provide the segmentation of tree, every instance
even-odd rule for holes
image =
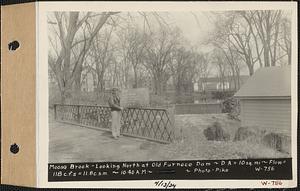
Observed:
[[[170,68],[172,75],[173,83],[176,91],[176,95],[180,96],[182,91],[183,93],[184,91],[184,82],[186,78],[188,67],[189,62],[190,64],[191,57],[191,53],[188,51],[183,47],[179,47],[174,51],[172,55],[173,59],[172,58],[173,62],[170,64]]]
[[[112,39],[112,34],[114,27],[111,27],[106,29],[103,33],[99,33],[96,35],[89,52],[90,52],[90,56],[92,57],[92,62],[94,63],[95,71],[97,75],[97,91],[98,97],[105,89],[105,74],[107,70],[109,65],[111,65],[114,60],[116,48],[117,47],[113,46]]]
[[[258,35],[263,47],[263,51],[264,65],[265,67],[274,66],[276,65],[277,57],[277,51],[279,30],[282,13],[282,11],[280,10],[266,10],[258,11],[260,10],[257,10],[253,11],[244,11],[240,12],[245,20],[246,20],[248,24],[252,31],[250,32],[254,33],[254,29],[255,27],[255,31]]]
[[[219,85],[221,86],[217,87],[223,91],[226,90],[226,83],[228,82],[228,78],[230,73],[230,70],[228,66],[229,65],[227,61],[226,60],[225,56],[221,50],[220,49],[216,49],[213,51],[212,58],[212,63],[215,64],[216,69],[218,74],[219,81]]]
[[[202,80],[206,79],[208,76],[208,63],[203,53],[199,52],[195,49],[194,48],[188,49],[182,46],[180,46],[174,50],[172,54],[173,60],[172,58],[172,63],[170,67],[172,74],[173,83],[176,91],[176,96],[180,99],[181,99],[181,95],[184,93],[192,94],[194,90],[194,86],[193,86],[195,82],[199,83]]]
[[[166,84],[169,79],[171,75],[169,66],[172,60],[171,56],[171,52],[173,51],[177,44],[178,35],[179,35],[178,31],[174,30],[169,30],[164,27],[160,27],[156,33],[148,34],[147,35],[146,57],[144,65],[151,73],[153,77],[154,85],[154,93],[157,95],[162,95],[164,91]]]
[[[222,43],[224,44],[218,44],[217,42],[213,42],[213,43],[217,48],[219,50],[219,54],[223,54],[226,61],[226,62],[225,66],[229,67],[231,71],[230,72],[231,81],[235,82],[234,83],[234,90],[238,90],[240,87],[240,61],[241,61],[240,57],[236,51],[235,52],[234,48],[229,40],[227,40]],[[230,88],[232,88],[231,86]]]
[[[232,53],[243,61],[248,68],[250,76],[254,73],[254,67],[258,62],[260,67],[266,67],[278,65],[278,62],[282,60],[287,55],[288,59],[287,63],[290,63],[290,43],[289,37],[290,33],[289,28],[289,19],[283,19],[283,10],[256,10],[254,11],[233,11],[229,12],[215,13],[216,20],[214,21],[215,29],[210,39],[212,44],[216,47],[222,50],[228,61],[233,67],[234,65],[233,59],[229,57]],[[231,73],[235,73],[233,69]]]
[[[281,48],[286,54],[288,58],[288,65],[291,65],[291,23],[290,19],[286,18],[283,18],[281,24],[281,32],[282,40],[281,38],[282,43],[279,43],[279,45]]]
[[[130,72],[131,66],[129,62],[127,49],[126,42],[120,41],[119,47],[120,45],[120,47],[115,55],[119,61],[120,67],[120,78],[122,79],[121,84],[122,82],[122,87],[128,88],[129,86],[130,76]]]
[[[142,65],[143,59],[144,59],[146,43],[145,33],[142,31],[136,26],[132,26],[128,25],[128,27],[124,30],[120,31],[119,36],[119,38],[121,42],[121,46],[123,50],[125,59],[131,64],[133,71],[134,77],[134,81],[133,88],[137,88],[138,86],[138,82],[139,70]]]
[[[226,54],[228,60],[231,60],[231,66],[236,65],[229,56],[236,54],[246,65],[251,76],[254,72],[254,68],[255,64],[259,62],[261,66],[262,64],[261,59],[261,55],[263,51],[263,47],[261,47],[258,41],[257,33],[253,29],[252,25],[248,22],[244,20],[242,16],[246,14],[244,11],[232,11],[234,12],[229,12],[217,14],[217,18],[215,22],[215,30],[211,37],[212,44],[218,48],[223,49],[224,47],[229,54]]]
[[[210,65],[211,61],[209,53],[198,53],[195,58],[194,61],[197,62],[196,68],[195,71],[196,73],[194,77],[194,81],[198,83],[198,84],[202,84],[207,82],[207,79],[210,74]]]
[[[52,23],[55,33],[59,39],[60,44],[59,46],[60,50],[57,50],[58,47],[53,47],[55,52],[55,56],[49,54],[49,64],[52,70],[55,75],[61,95],[61,102],[65,103],[70,95],[71,90],[75,80],[80,82],[82,67],[84,61],[87,53],[91,45],[93,40],[99,31],[111,16],[117,12],[104,12],[96,16],[97,20],[95,27],[90,28],[88,36],[87,33],[87,23],[93,16],[91,12],[85,13],[80,17],[79,12],[55,12],[54,17],[55,21],[49,21],[49,23]],[[73,52],[73,51],[76,46],[81,47],[77,54]],[[78,39],[81,37],[83,39]]]

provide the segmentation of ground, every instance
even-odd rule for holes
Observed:
[[[264,145],[243,141],[233,142],[232,139],[241,122],[229,119],[226,114],[208,114],[206,115],[176,115],[175,119],[176,129],[174,142],[169,144],[162,144],[141,139],[123,136],[118,140],[113,139],[110,132],[98,130],[62,123],[56,122],[50,119],[49,130],[50,128],[49,163],[77,162],[90,162],[113,161],[134,161],[157,160],[185,160],[187,159],[200,160],[251,158],[271,158],[288,157],[288,155],[263,146]],[[215,121],[219,121],[228,134],[229,133],[231,138],[229,142],[219,141],[207,141],[203,134],[203,130]]]

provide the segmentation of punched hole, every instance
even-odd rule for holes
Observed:
[[[19,147],[15,142],[14,144],[10,146],[10,152],[14,154],[17,154],[19,151]]]
[[[9,43],[8,46],[9,51],[14,51],[18,49],[20,45],[18,41],[13,41]]]

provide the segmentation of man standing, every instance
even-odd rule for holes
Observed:
[[[118,139],[120,137],[120,133],[121,121],[120,123],[121,117],[121,113],[122,107],[120,107],[120,101],[119,92],[118,88],[112,88],[112,94],[109,99],[109,105],[111,109],[112,117],[112,136],[116,139]]]

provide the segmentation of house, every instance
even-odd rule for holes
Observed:
[[[231,76],[229,76],[225,77],[222,81],[222,79],[218,77],[214,77],[202,78],[199,80],[199,82],[194,83],[194,91],[197,92],[202,92],[221,91],[231,91],[238,90],[240,86],[241,86],[246,82],[249,77],[250,76],[245,75],[241,75],[239,78],[235,78]]]
[[[241,110],[241,116],[242,126],[248,127],[255,126],[266,130],[270,130],[273,132],[284,133],[288,133],[290,136],[291,122],[291,66],[275,66],[271,67],[262,68],[258,69],[247,81],[234,96],[240,100]]]

